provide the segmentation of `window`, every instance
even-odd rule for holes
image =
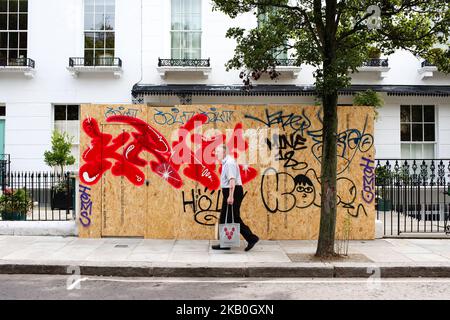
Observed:
[[[275,13],[277,9],[278,8],[274,8],[270,7],[272,8],[267,8],[265,12],[258,12],[257,20],[258,22],[258,28],[262,27],[264,24],[268,23],[270,15]],[[284,60],[288,59],[288,53],[285,47],[284,46],[280,46],[279,48],[273,50],[273,55],[275,59],[280,60]]]
[[[201,59],[201,0],[172,0],[171,5],[172,5],[171,28],[171,59]]]
[[[65,132],[71,137],[73,137],[72,146],[72,155],[77,159],[75,164],[71,167],[66,169],[70,171],[78,169],[79,140],[79,105],[54,105],[54,121],[55,129],[61,132]]]
[[[435,156],[436,129],[435,120],[435,106],[431,105],[401,105],[401,156],[405,159],[433,159]]]
[[[23,59],[27,58],[27,46],[28,0],[0,0],[0,64],[7,65],[10,63],[16,64],[18,59]]]
[[[111,65],[115,54],[115,0],[85,0],[84,15],[84,28],[85,50],[84,55],[85,61],[85,65]]]

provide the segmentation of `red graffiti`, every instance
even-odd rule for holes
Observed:
[[[193,132],[209,120],[205,114],[197,114],[177,130],[177,140],[170,145],[164,136],[149,124],[137,118],[126,116],[112,116],[107,118],[106,122],[128,124],[136,130],[132,133],[124,132],[113,139],[111,134],[102,133],[96,120],[89,117],[83,121],[83,129],[91,139],[91,143],[88,149],[83,153],[82,158],[86,163],[80,168],[80,180],[87,185],[96,184],[104,173],[110,169],[113,176],[123,176],[138,187],[145,183],[145,176],[141,168],[150,165],[151,170],[175,188],[181,188],[184,183],[179,173],[181,166],[185,165],[182,172],[188,178],[197,182],[211,190],[217,190],[220,186],[220,179],[221,165],[217,173],[215,149],[224,142],[227,137],[223,134],[219,134],[209,137]],[[226,144],[235,158],[248,149],[248,143],[243,136],[242,124],[237,124],[230,138]],[[241,176],[243,184],[247,183],[257,176],[257,169],[248,166],[240,165]],[[140,155],[145,151],[153,155],[155,159],[150,161],[143,159]],[[124,147],[122,153],[117,152],[120,147]]]
[[[80,169],[80,179],[84,184],[91,185],[96,184],[100,179],[103,173],[110,169],[113,174],[117,176],[125,176],[128,180],[137,185],[143,185],[145,177],[143,172],[132,163],[127,161],[117,150],[127,142],[130,136],[128,132],[123,132],[113,139],[112,135],[103,133],[100,130],[97,121],[91,118],[83,120],[83,128],[86,133],[91,139],[91,143],[88,149],[82,154],[82,159],[86,162]],[[113,166],[112,160],[116,160]]]
[[[173,149],[177,151],[173,154],[172,161],[179,165],[184,164],[188,164],[183,170],[183,174],[187,177],[195,181],[212,190],[217,190],[220,186],[220,179],[215,172],[216,166],[213,152],[209,152],[205,155],[202,150],[210,149],[210,145],[220,144],[221,137],[218,136],[208,139],[202,135],[196,134],[191,134],[191,141],[193,145],[201,146],[194,151],[187,144],[188,136],[192,131],[201,126],[208,121],[208,117],[204,114],[197,114],[191,118],[188,122],[179,129],[177,134],[178,140],[173,143]]]

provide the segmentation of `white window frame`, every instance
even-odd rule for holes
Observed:
[[[411,125],[416,124],[420,124],[423,126],[422,133],[422,137],[423,141],[412,141],[412,125],[411,128],[410,137],[411,141],[403,141],[401,138],[401,130],[400,133],[400,146],[401,158],[415,159],[412,156],[411,145],[421,145],[422,152],[422,157],[417,159],[437,159],[438,129],[438,106],[435,104],[430,104],[422,103],[420,104],[402,104],[399,109],[400,115],[400,131],[402,124],[409,124]],[[425,122],[424,113],[424,106],[434,106],[434,122]],[[412,110],[414,106],[422,106],[422,122],[418,122],[412,121]],[[434,141],[425,141],[425,124],[434,124]],[[401,110],[402,106],[410,106],[410,121],[406,122],[402,122],[401,115]],[[423,156],[425,152],[424,145],[433,145],[433,158]],[[409,156],[404,158],[402,150],[405,145],[409,145]]]
[[[18,55],[17,58],[11,58],[14,59],[26,59],[28,56],[28,26],[29,4],[29,0],[21,0],[23,1],[27,1],[27,8],[26,12],[19,11],[15,12],[18,16],[17,25],[17,29],[9,29],[9,16],[11,12],[9,9],[9,0],[8,3],[8,7],[6,12],[0,10],[0,14],[7,14],[6,29],[0,29],[0,32],[8,34],[7,43],[7,47],[0,47],[0,51],[6,50],[7,54],[7,60],[10,61],[10,50],[18,51]],[[17,48],[10,48],[9,43],[9,37],[11,33],[17,33],[18,40],[17,41]],[[20,29],[20,14],[26,14],[27,26],[26,30]],[[20,34],[25,32],[27,40],[26,43],[26,48],[20,48]],[[20,51],[25,51],[25,56],[22,57],[20,54]]]
[[[78,134],[77,139],[75,139],[72,143],[72,148],[76,147],[78,151],[78,154],[74,154],[72,151],[72,155],[76,158],[75,164],[71,166],[72,170],[69,168],[69,171],[77,171],[79,166],[80,141],[80,125],[81,105],[78,103],[54,103],[52,106],[52,116],[53,130],[57,130],[57,122],[66,122],[65,128],[64,132],[68,132],[70,134],[67,121],[76,121],[78,122],[77,129]],[[68,106],[73,106],[75,105],[79,106],[78,107],[78,120],[67,120],[68,110]],[[55,119],[56,115],[56,107],[59,106],[65,106],[66,108],[66,113],[65,120],[57,120]]]
[[[192,33],[190,34],[198,33],[200,40],[200,47],[198,48],[199,56],[197,57],[191,57],[191,59],[201,59],[203,54],[202,50],[203,46],[203,36],[202,38],[203,30],[203,0],[196,0],[200,2],[199,9],[200,7],[199,14],[199,22],[200,30],[176,30],[172,29],[173,19],[173,1],[175,0],[170,0],[170,55],[171,59],[175,59],[173,53],[174,50],[176,49],[180,51],[180,57],[182,60],[185,55],[186,51],[193,50],[193,49],[189,47],[181,48],[183,47],[174,48],[172,45],[172,38],[175,33],[186,33],[184,34]],[[184,12],[184,20],[189,15]],[[185,1],[181,0],[179,1]]]
[[[86,60],[86,51],[92,51],[92,62],[96,57],[96,51],[103,52],[103,57],[107,57],[106,54],[107,51],[112,51],[113,53],[111,58],[114,58],[116,55],[116,12],[117,5],[116,4],[116,0],[112,0],[114,3],[114,12],[108,12],[108,14],[113,14],[114,17],[113,30],[102,30],[96,29],[95,18],[97,14],[96,10],[97,6],[96,1],[104,1],[102,0],[94,0],[94,11],[88,13],[94,17],[94,30],[86,29],[86,17],[88,14],[86,5],[88,0],[84,0],[83,3],[83,56]],[[105,34],[104,45],[102,49],[96,49],[95,44],[95,39],[97,34]],[[94,35],[94,41],[93,48],[86,48],[86,34],[93,33]],[[106,48],[106,36],[108,33],[113,35],[114,41],[114,48]],[[106,6],[104,2],[103,7],[103,11],[104,15],[103,20],[105,26],[106,16],[105,11]]]
[[[288,49],[283,48],[279,47],[281,48],[274,49],[274,53],[279,50],[280,52],[274,58],[277,60],[288,60],[289,58],[289,54]],[[260,24],[265,23],[266,23],[269,17],[270,12],[268,11],[264,12],[266,13],[259,13],[258,11],[257,18],[257,25],[259,29]],[[275,10],[277,9],[273,9],[271,10]]]

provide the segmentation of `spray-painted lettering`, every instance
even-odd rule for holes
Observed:
[[[375,162],[372,160],[362,156],[362,161],[364,162],[359,165],[364,168],[363,169],[363,189],[361,192],[363,200],[368,204],[369,204],[373,203],[375,196]]]
[[[81,185],[79,186],[80,200],[80,216],[79,220],[83,227],[89,227],[91,223],[91,219],[90,217],[92,213],[92,203],[90,194],[87,192],[91,190],[90,188],[86,186]]]

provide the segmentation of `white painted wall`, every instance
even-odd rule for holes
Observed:
[[[116,0],[116,55],[123,60],[123,76],[119,79],[114,78],[112,74],[82,74],[77,78],[73,78],[67,70],[69,57],[82,57],[84,48],[83,30],[84,26],[83,0],[29,0],[29,11],[28,56],[36,61],[36,73],[34,79],[26,79],[23,74],[0,73],[0,104],[5,104],[7,109],[5,136],[5,152],[11,154],[11,170],[48,170],[43,161],[43,152],[49,148],[51,132],[53,127],[53,104],[110,103],[130,103],[132,86],[141,78],[140,57],[140,17],[140,0]]]
[[[36,76],[32,79],[27,79],[22,74],[0,73],[0,103],[7,106],[5,152],[12,154],[12,170],[48,170],[43,161],[43,152],[49,148],[51,131],[53,127],[52,104],[111,103],[131,103],[131,87],[138,82],[145,84],[191,83],[204,84],[241,84],[237,71],[226,72],[224,65],[233,56],[235,41],[225,38],[226,30],[232,26],[254,27],[257,22],[252,14],[242,15],[233,20],[218,12],[212,12],[210,1],[203,0],[202,58],[211,58],[212,71],[208,79],[192,76],[171,75],[163,80],[156,71],[158,57],[170,59],[170,0],[142,0],[142,12],[140,0],[116,0],[116,56],[123,60],[123,76],[117,80],[110,74],[83,74],[74,79],[66,69],[69,57],[83,56],[83,25],[84,21],[83,0],[29,0],[28,56],[36,61]],[[440,140],[437,156],[450,158],[450,98],[384,97],[385,105],[380,111],[380,116],[376,126],[375,138],[378,158],[400,158],[399,105],[411,101],[437,105],[439,112],[438,136]],[[450,77],[437,74],[432,78],[421,80],[418,71],[421,61],[405,51],[400,51],[389,57],[391,69],[383,80],[366,73],[355,73],[353,83],[358,84],[450,85]],[[314,102],[313,97],[194,97],[194,103],[229,103],[233,104],[296,103],[310,104]],[[275,83],[282,84],[310,85],[314,83],[313,67],[303,66],[297,80],[285,76]],[[177,97],[147,97],[146,102],[161,104],[179,104]],[[351,103],[351,98],[343,97],[339,103]],[[269,80],[262,80],[257,83],[274,83]]]

